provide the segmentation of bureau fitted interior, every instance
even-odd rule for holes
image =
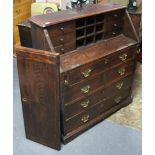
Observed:
[[[136,53],[138,41],[134,27],[125,7],[120,5],[111,3],[105,4],[100,3],[98,4],[89,5],[81,10],[67,10],[51,14],[35,16],[30,18],[32,42],[33,48],[21,47],[17,49],[17,59],[22,103],[25,127],[26,137],[32,140],[59,150],[62,142],[66,144],[80,134],[123,107],[128,105],[132,100],[131,94],[132,92],[132,82],[134,77],[134,73],[136,65]]]

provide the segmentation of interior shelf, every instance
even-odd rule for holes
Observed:
[[[104,14],[97,14],[99,15],[91,16],[87,17],[76,20],[76,47],[84,46],[91,43],[98,41],[103,39],[103,35],[104,21]]]

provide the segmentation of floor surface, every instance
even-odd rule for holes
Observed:
[[[14,119],[13,117],[14,125],[14,155],[141,155],[142,153],[141,144],[142,136],[141,131],[131,128],[125,126],[115,122],[116,121],[109,121],[108,119],[98,124],[66,145],[62,145],[62,147],[61,151],[56,151],[50,148],[34,142],[27,139],[25,137],[22,110],[20,98],[20,94],[18,81],[17,70],[16,59],[14,59],[14,87],[13,85],[14,91]]]

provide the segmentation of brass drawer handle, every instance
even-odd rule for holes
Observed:
[[[118,104],[119,102],[120,104],[120,102],[122,98],[121,96],[118,97],[113,100]]]
[[[121,83],[116,84],[116,88],[120,90],[122,87],[124,83],[123,82],[119,82]]]
[[[81,102],[81,106],[84,108],[88,107],[90,101],[88,100],[84,100],[86,101]]]
[[[88,85],[86,86],[82,88],[81,87],[81,92],[85,94],[89,92],[90,88],[90,86]]]
[[[125,53],[120,56],[119,57],[121,61],[125,61],[127,58],[127,53]]]
[[[90,68],[86,70],[81,73],[85,78],[89,76],[90,76],[90,74],[92,71]]]
[[[118,70],[118,74],[121,76],[125,74],[125,68],[121,68]]]
[[[89,117],[89,114],[85,114],[87,115],[82,116],[81,120],[84,124],[85,123],[89,120],[90,115]]]

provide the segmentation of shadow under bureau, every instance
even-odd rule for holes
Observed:
[[[104,4],[101,3],[84,6],[81,10],[80,8],[36,16],[29,18],[31,29],[32,44],[33,48],[23,47],[16,48],[19,79],[25,127],[26,137],[32,140],[58,150],[61,148],[61,142],[67,143],[83,132],[121,108],[131,103],[132,99],[131,95],[132,85],[136,63],[136,53],[138,42],[138,38],[134,27],[130,17],[125,7],[117,4],[110,3]]]

